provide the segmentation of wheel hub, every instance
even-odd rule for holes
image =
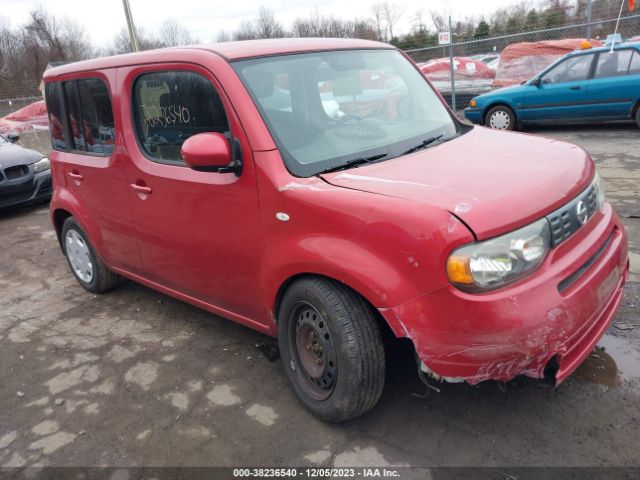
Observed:
[[[506,129],[509,125],[511,120],[510,115],[506,112],[501,110],[495,112],[491,115],[490,122],[491,127],[502,130]]]
[[[295,344],[298,358],[303,375],[317,398],[325,398],[330,394],[334,387],[337,370],[337,365],[332,337],[325,320],[315,308],[309,305],[303,305],[295,311]]]
[[[75,230],[71,229],[66,232],[65,239],[65,250],[72,269],[79,279],[86,283],[90,283],[93,278],[93,266],[88,245],[80,234]]]

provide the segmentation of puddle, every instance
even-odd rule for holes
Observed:
[[[640,350],[626,339],[605,334],[599,342],[596,348],[585,360],[575,373],[574,377],[587,382],[610,386],[619,386],[627,382],[631,382],[637,386],[638,382],[632,381],[640,379]]]

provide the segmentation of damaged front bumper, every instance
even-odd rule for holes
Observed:
[[[421,370],[432,377],[448,381],[464,381],[473,384],[486,380],[507,381],[519,375],[541,378],[545,375],[545,368],[552,363],[556,366],[555,381],[559,383],[572,373],[592,350],[609,325],[618,308],[629,269],[627,239],[625,228],[607,203],[603,212],[598,214],[571,238],[552,250],[542,266],[531,276],[508,287],[484,294],[468,294],[448,285],[395,307],[379,310],[390,324],[399,326],[397,334],[412,339],[421,364]]]

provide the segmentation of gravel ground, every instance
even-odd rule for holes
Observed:
[[[164,466],[328,465],[495,466],[628,466],[639,465],[640,433],[640,130],[628,124],[604,127],[540,128],[530,132],[580,144],[593,155],[607,183],[608,197],[623,218],[630,237],[632,273],[620,311],[598,349],[573,376],[556,389],[522,377],[505,385],[489,381],[476,386],[442,383],[439,393],[426,389],[417,378],[410,350],[401,342],[392,349],[387,383],[379,405],[365,417],[339,425],[328,425],[314,419],[298,404],[282,373],[279,361],[270,362],[256,346],[269,339],[248,329],[128,281],[107,295],[89,295],[75,282],[58,247],[45,204],[0,211],[0,466]],[[47,134],[24,135],[24,144],[47,151]]]

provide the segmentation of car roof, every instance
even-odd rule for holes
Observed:
[[[374,41],[354,39],[314,38],[287,38],[283,39],[271,39],[225,42],[206,45],[196,45],[181,47],[160,49],[105,57],[70,63],[44,71],[44,78],[82,71],[103,69],[161,61],[166,61],[168,52],[178,52],[188,50],[202,50],[212,52],[230,61],[242,59],[285,54],[318,51],[358,49],[394,49],[391,45]]]
[[[584,49],[579,49],[568,53],[567,56],[590,53],[591,52],[609,51],[611,49],[611,45],[603,46]],[[616,43],[613,48],[615,50],[627,48],[633,48],[640,49],[640,42],[632,42],[626,43]]]

